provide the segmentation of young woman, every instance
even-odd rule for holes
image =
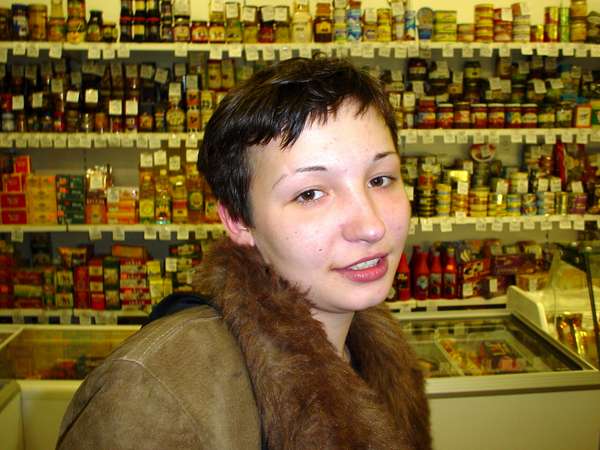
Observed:
[[[63,420],[58,448],[80,448],[315,449],[430,449],[429,414],[419,367],[397,324],[382,303],[391,287],[407,234],[410,210],[401,179],[396,124],[385,94],[377,81],[345,61],[295,59],[267,68],[228,95],[217,108],[206,129],[198,165],[219,201],[219,213],[229,238],[214,245],[194,278],[198,298],[168,297],[153,314],[153,320],[112,355],[83,382]]]

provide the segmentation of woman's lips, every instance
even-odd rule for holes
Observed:
[[[362,261],[351,266],[344,268],[335,270],[347,279],[354,282],[365,283],[379,280],[380,279],[385,276],[388,270],[388,265],[387,256],[379,256],[381,257],[371,258],[371,260]],[[359,264],[364,264],[376,259],[378,261],[372,266],[362,269],[358,268],[352,269],[349,267],[354,267]]]

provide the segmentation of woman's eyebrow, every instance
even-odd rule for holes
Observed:
[[[327,168],[323,166],[308,166],[306,167],[301,167],[295,170],[294,173],[300,173],[318,171],[327,171]],[[272,189],[274,189],[276,185],[289,175],[285,174],[284,174],[273,184]]]

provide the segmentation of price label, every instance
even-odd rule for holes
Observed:
[[[428,132],[422,132],[421,137],[422,135],[422,140],[423,144],[433,144],[434,142],[434,135]]]
[[[534,90],[536,94],[546,94],[547,91],[544,80],[539,79],[535,79],[533,80]]]
[[[564,143],[572,143],[573,141],[573,134],[571,133],[570,133],[565,132],[561,133],[561,141]]]
[[[415,130],[409,130],[406,135],[406,144],[416,144],[417,142],[417,134]]]
[[[521,46],[521,53],[526,56],[533,55],[533,46],[529,44],[528,44]]]
[[[167,164],[167,152],[164,150],[159,150],[155,152],[154,153],[154,165],[157,166],[166,166]]]
[[[115,49],[111,46],[107,46],[109,47],[104,48],[102,52],[102,56],[104,60],[111,60],[115,59],[116,53]]]
[[[53,147],[53,143],[52,138],[50,135],[46,134],[42,134],[40,138],[40,146],[47,149]]]
[[[552,222],[549,220],[544,220],[540,222],[540,229],[543,231],[548,231],[552,230],[553,226]]]
[[[410,235],[414,235],[416,231],[416,225],[411,221],[410,225],[409,226],[409,230],[408,234]]]
[[[256,18],[256,7],[252,6],[246,6],[242,7],[242,22],[252,23],[255,22]]]
[[[562,44],[562,52],[563,56],[573,56],[575,53],[575,45],[573,44]]]
[[[23,110],[24,108],[24,96],[22,95],[16,95],[12,97],[12,109],[15,110]]]
[[[511,54],[510,48],[505,44],[504,44],[500,46],[499,51],[499,56],[502,57],[510,57],[510,52]]]
[[[92,143],[91,136],[87,135],[82,135],[80,138],[80,145],[82,148],[86,148],[88,149],[92,147]]]
[[[179,148],[180,146],[180,139],[178,135],[173,134],[169,137],[168,142],[169,149],[170,148]]]
[[[198,227],[194,230],[195,238],[198,240],[206,240],[208,237],[207,229],[204,227]]]
[[[587,144],[588,142],[589,136],[588,132],[580,130],[580,131],[577,132],[576,137],[576,143],[579,144]]]
[[[375,53],[374,48],[372,45],[367,44],[363,44],[362,49],[362,57],[371,59],[375,57]]]
[[[176,155],[169,157],[168,162],[169,171],[174,172],[179,171],[181,168],[181,160],[180,156]]]
[[[547,49],[547,56],[552,57],[558,57],[559,55],[559,49],[557,46],[553,45],[549,45]]]
[[[473,284],[469,282],[467,283],[463,283],[462,288],[462,297],[464,298],[473,296]]]
[[[223,50],[221,46],[217,45],[211,45],[209,53],[209,59],[214,60],[222,60],[223,58]]]
[[[17,42],[14,44],[13,51],[13,55],[16,56],[22,56],[26,55],[26,46],[24,42]]]
[[[24,239],[24,234],[22,228],[18,227],[15,227],[15,228],[11,230],[11,235],[10,233],[11,241],[13,242],[22,243]]]
[[[587,56],[588,50],[586,45],[584,44],[580,44],[575,46],[575,56],[578,58],[586,58]]]
[[[32,96],[32,108],[41,108],[43,104],[43,92],[34,92]]]
[[[97,148],[106,148],[107,146],[107,141],[106,137],[102,136],[95,136],[93,140],[94,142],[94,147]]]
[[[161,144],[161,141],[159,137],[150,135],[148,141],[148,147],[152,149],[160,148]]]
[[[362,48],[360,43],[352,43],[350,47],[350,52],[351,56],[356,57],[361,57],[362,55]]]
[[[259,60],[259,56],[257,47],[253,45],[247,45],[245,48],[246,60],[249,61],[257,61]]]
[[[275,21],[278,22],[284,22],[288,21],[288,7],[286,6],[276,6],[275,9]]]
[[[147,226],[145,227],[144,228],[144,239],[147,240],[156,240],[157,234],[157,230],[155,227],[151,226]]]
[[[136,99],[135,99],[126,100],[125,108],[126,110],[126,115],[137,115],[138,113],[138,103]]]
[[[497,232],[502,232],[503,230],[503,222],[497,220],[492,223],[492,231]]]
[[[454,55],[454,47],[450,44],[444,44],[442,48],[442,56],[445,58],[452,58]]]
[[[591,56],[592,58],[596,58],[600,57],[600,46],[596,45],[593,45],[591,49]]]
[[[145,169],[154,167],[153,166],[153,154],[149,152],[144,152],[140,153],[140,167]]]
[[[571,182],[571,189],[573,193],[582,193],[584,192],[582,182],[580,181],[575,181]]]
[[[477,131],[473,133],[473,143],[476,144],[484,144],[485,140],[483,135],[481,132]]]
[[[459,181],[457,184],[457,190],[458,194],[463,195],[468,195],[469,191],[469,185],[468,183],[463,181]]]
[[[468,138],[467,134],[463,131],[459,131],[456,136],[457,143],[460,144],[467,144],[468,142]]]
[[[29,44],[27,47],[26,51],[27,57],[32,58],[38,58],[39,56],[39,48],[37,44]]]
[[[564,88],[564,84],[561,78],[553,78],[549,80],[551,88],[555,90],[563,89]]]
[[[500,140],[499,137],[498,133],[494,131],[490,131],[488,135],[488,143],[493,144],[498,144]]]
[[[242,45],[238,44],[233,44],[228,47],[228,54],[230,58],[241,58],[243,49]]]
[[[176,44],[174,50],[174,55],[175,57],[186,58],[188,53],[188,49],[187,44],[183,44],[179,43],[181,44]]]
[[[381,57],[389,58],[391,55],[391,50],[390,46],[382,43],[380,47],[378,47],[378,55]]]
[[[88,59],[91,60],[96,60],[101,58],[101,52],[100,48],[93,46],[95,47],[90,47],[88,50]]]
[[[67,139],[65,135],[56,135],[58,136],[53,136],[54,147],[57,148],[66,148],[67,144]]]
[[[442,222],[441,220],[440,226],[441,232],[445,233],[448,232],[452,232],[452,222],[451,222],[448,220],[443,220]]]
[[[130,55],[130,51],[128,46],[126,45],[128,44],[123,44],[117,47],[117,54],[118,58],[123,59],[129,59]]]
[[[109,114],[117,116],[122,115],[122,100],[110,100],[109,103]]]
[[[420,220],[421,226],[421,228],[423,232],[432,232],[433,230],[433,223],[428,219],[422,219]]]
[[[272,6],[264,6],[262,7],[261,8],[261,13],[262,21],[265,22],[274,21],[275,19],[275,8]]]
[[[58,78],[53,78],[51,81],[51,92],[55,94],[59,94],[63,92],[63,80]]]
[[[398,46],[394,47],[394,57],[397,59],[406,59],[407,57],[407,48],[403,46]]]
[[[550,191],[553,192],[560,192],[562,189],[562,184],[560,178],[552,178],[550,184]]]
[[[94,241],[101,240],[102,238],[102,233],[100,228],[95,226],[90,226],[89,230],[88,231],[89,239],[90,241]]]
[[[409,58],[418,57],[419,57],[419,47],[414,43],[409,43],[407,47],[407,54]]]
[[[273,47],[269,46],[264,46],[262,52],[264,61],[271,61],[275,60],[275,52]]]
[[[553,134],[545,134],[544,137],[544,142],[547,144],[552,144],[552,145],[556,143],[556,136]]]
[[[428,42],[422,41],[421,42],[421,46],[419,50],[419,56],[424,59],[431,59],[432,57],[432,51],[430,47]]]
[[[475,223],[475,228],[477,232],[486,232],[487,230],[487,223],[486,221],[482,219],[478,219]]]
[[[579,231],[584,231],[585,227],[585,224],[583,219],[579,218],[574,220],[573,221],[573,229]]]
[[[530,144],[536,144],[537,142],[537,135],[534,133],[536,132],[528,132],[525,136],[525,143]]]
[[[446,144],[451,144],[456,142],[456,137],[453,133],[449,131],[445,131],[443,135],[443,142]]]
[[[487,58],[492,57],[492,47],[488,44],[483,44],[479,51],[481,57],[485,57]]]
[[[509,223],[509,231],[512,232],[519,232],[521,229],[521,223],[517,221],[514,221]]]
[[[490,89],[495,90],[500,90],[501,88],[501,82],[500,78],[496,77],[493,77],[489,79],[490,87]]]
[[[198,149],[186,149],[186,163],[197,163],[198,159],[199,151]]]
[[[572,228],[572,223],[570,220],[564,219],[559,221],[559,229],[566,230],[568,230]]]
[[[27,140],[25,136],[16,136],[15,139],[15,147],[20,148],[26,148],[28,144]]]
[[[155,73],[154,77],[154,81],[159,84],[164,84],[167,82],[168,78],[168,72],[166,69],[158,68]]]
[[[168,256],[165,260],[165,271],[168,272],[177,272],[177,258],[169,257]]]
[[[292,51],[290,47],[281,47],[279,51],[279,57],[280,61],[283,61],[288,60],[292,58]]]
[[[538,185],[537,192],[545,192],[547,191],[549,186],[549,182],[547,178],[541,178],[539,179],[538,180]]]
[[[62,44],[50,44],[49,49],[49,57],[52,59],[61,59],[62,57]]]
[[[523,220],[523,229],[526,230],[530,231],[535,229],[535,222],[529,217],[524,217]]]
[[[312,48],[309,46],[301,46],[299,49],[299,56],[303,58],[312,58]]]
[[[125,240],[125,233],[122,227],[115,227],[114,229],[113,227],[112,237],[114,241],[121,241]]]
[[[72,103],[78,103],[79,101],[79,91],[69,90],[67,93],[66,98],[67,102]]]
[[[462,54],[463,58],[473,58],[474,56],[474,51],[473,47],[469,44],[465,44],[463,48],[462,49]]]
[[[85,103],[92,104],[97,104],[98,102],[98,90],[96,89],[86,89],[85,94]]]
[[[189,230],[186,226],[181,226],[177,228],[176,239],[181,241],[185,241],[189,239]]]
[[[517,132],[513,131],[510,135],[511,144],[512,143],[521,143],[522,141],[522,135]]]
[[[159,240],[163,241],[167,241],[171,240],[171,232],[168,228],[163,226],[159,230]]]
[[[134,143],[133,138],[125,135],[121,137],[121,141],[120,146],[123,147],[128,148],[132,148]]]

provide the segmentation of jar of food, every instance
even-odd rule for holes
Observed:
[[[95,113],[94,120],[94,131],[98,133],[109,132],[109,118],[105,107],[100,109]]]
[[[118,133],[123,131],[123,120],[121,115],[110,115],[109,120],[109,124],[111,133]]]
[[[408,64],[408,81],[425,81],[427,78],[427,63],[425,59],[417,58],[410,58]]]
[[[47,37],[48,41],[53,42],[63,42],[65,39],[65,22],[64,18],[60,17],[51,17],[48,21],[48,28]]]
[[[29,37],[29,27],[27,11],[27,6],[22,4],[13,4],[11,9],[12,13],[12,39],[20,41],[23,40],[27,40]]]
[[[471,128],[487,128],[488,124],[488,116],[487,105],[482,103],[475,103],[471,105]]]
[[[450,103],[442,103],[438,105],[436,119],[436,124],[437,128],[449,129],[453,128],[454,122],[454,106]]]
[[[579,17],[586,17],[587,15],[587,0],[571,0],[570,9],[570,15],[572,18]]]
[[[391,10],[388,8],[377,8],[377,42],[390,42],[392,39],[392,25]]]
[[[430,97],[425,97],[420,99],[418,103],[417,120],[417,128],[422,129],[432,129],[436,127],[436,111],[435,100]]]
[[[258,31],[258,43],[275,43],[275,30],[274,11],[272,7],[261,7],[259,16],[260,18],[259,22],[260,24]]]
[[[222,88],[221,61],[215,60],[209,60],[207,66],[207,85],[208,89],[219,90]]]
[[[193,21],[191,27],[191,42],[196,43],[209,43],[209,36],[208,25],[206,21]]]
[[[116,24],[112,22],[105,22],[102,26],[102,41],[108,43],[117,42],[118,32],[116,28]]]
[[[129,132],[137,132],[138,130],[138,114],[128,114],[126,113],[124,121],[124,131]]]
[[[162,19],[161,21],[160,38],[161,42],[173,42],[173,30],[172,21],[170,20]]]
[[[244,43],[258,43],[258,31],[257,14],[257,10],[255,6],[244,6],[242,15],[243,33],[243,39],[242,39]]]
[[[160,17],[147,17],[146,20],[146,42],[160,42]]]
[[[577,128],[587,128],[591,126],[592,107],[590,103],[578,103],[575,108],[574,119],[574,126]]]
[[[200,110],[196,107],[189,107],[186,113],[186,127],[188,132],[197,132],[201,130],[201,115]]]
[[[86,111],[81,114],[80,123],[80,130],[78,131],[85,132],[93,132],[94,130],[94,113]]]
[[[505,113],[505,122],[506,128],[522,128],[522,123],[521,104],[517,103],[506,104]]]
[[[73,133],[79,131],[79,123],[80,115],[79,110],[74,108],[67,109],[65,119],[66,131]]]
[[[573,107],[572,103],[568,102],[562,102],[557,106],[556,113],[556,123],[558,127],[568,128],[572,127],[573,119]]]
[[[165,114],[166,114],[164,105],[161,103],[157,103],[154,108],[154,130],[158,132],[164,131],[166,128],[165,118]]]
[[[474,80],[470,80],[465,82],[464,87],[464,94],[463,99],[468,102],[473,103],[480,103],[482,99],[481,97],[482,89],[479,82]]]
[[[3,113],[2,114],[2,131],[9,132],[15,131],[16,127],[15,118],[13,113],[11,112],[5,112]]]
[[[470,110],[470,104],[467,102],[456,102],[454,110],[454,128],[464,129],[469,128],[471,123]]]
[[[154,122],[153,105],[150,103],[143,103],[140,105],[139,118],[139,132],[152,132],[154,129]]]
[[[544,25],[532,25],[531,28],[530,37],[530,41],[533,42],[544,42]]]
[[[540,128],[555,128],[555,119],[556,119],[554,106],[551,104],[546,104],[539,107],[538,118],[538,122],[537,126]]]
[[[146,18],[141,16],[137,16],[133,18],[132,33],[134,42],[145,42],[146,38]]]
[[[332,42],[333,36],[333,22],[331,16],[331,3],[317,3],[315,19],[313,23],[314,29],[314,42]]]
[[[179,107],[178,102],[172,101],[166,113],[166,126],[168,132],[183,132],[185,124],[185,114],[181,108]]]
[[[522,128],[536,128],[538,123],[538,106],[532,103],[522,104]]]
[[[505,128],[505,109],[504,104],[498,103],[490,103],[488,110],[488,126],[491,128]]]
[[[225,36],[225,29],[224,22],[220,21],[211,21],[209,27],[209,43],[224,43],[226,39]]]
[[[467,61],[464,66],[464,76],[465,80],[472,81],[478,81],[481,76],[481,65],[479,61]]]
[[[582,19],[572,20],[570,24],[570,42],[585,42],[587,38],[587,22],[585,18]]]
[[[29,39],[35,41],[43,41],[47,39],[47,32],[46,28],[47,22],[47,7],[43,4],[30,4],[28,7],[28,17],[29,35]]]
[[[120,42],[133,42],[132,22],[133,18],[129,16],[120,16]]]
[[[96,10],[90,10],[90,17],[88,21],[86,33],[86,41],[91,42],[100,42],[102,39],[102,27],[103,23],[102,16],[102,11]]]
[[[11,14],[9,8],[0,8],[0,41],[6,41],[11,40],[11,28],[12,30]]]

